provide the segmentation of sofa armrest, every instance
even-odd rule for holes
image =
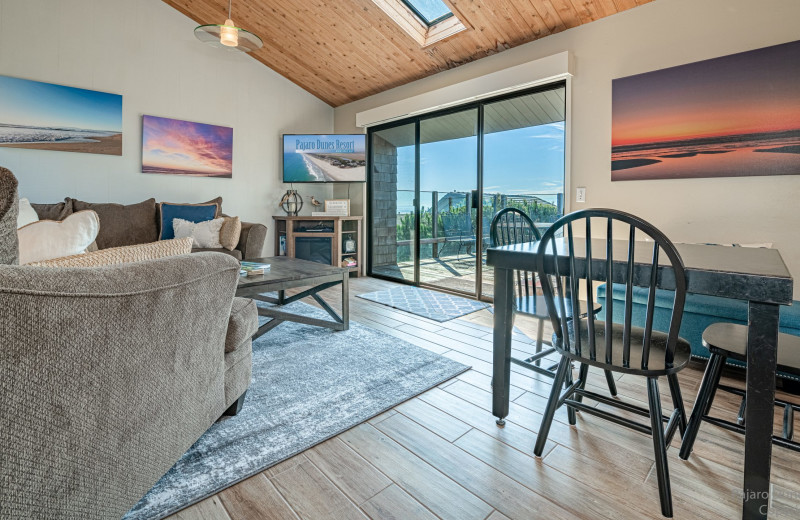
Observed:
[[[0,265],[0,389],[5,404],[0,423],[0,502],[9,508],[3,512],[14,518],[56,518],[71,510],[83,518],[119,518],[135,504],[225,410],[224,383],[224,344],[230,311],[238,279],[238,261],[226,255],[203,253],[99,268],[58,268]]]
[[[264,244],[267,232],[267,228],[265,225],[258,223],[242,222],[240,239],[237,248],[241,251],[243,260],[253,259],[262,257]]]

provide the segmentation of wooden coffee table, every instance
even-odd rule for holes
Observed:
[[[284,321],[290,321],[329,328],[340,331],[349,329],[349,269],[283,256],[247,260],[271,265],[271,269],[262,276],[240,276],[236,296],[249,298],[281,305],[285,305],[311,296],[334,320],[324,320],[285,312],[278,307],[257,309],[259,314],[273,319],[260,327],[253,337],[254,340]],[[318,293],[340,283],[342,287],[342,309],[341,316],[325,302]],[[284,291],[298,287],[310,287],[287,298]],[[279,298],[265,297],[263,293],[277,291]]]

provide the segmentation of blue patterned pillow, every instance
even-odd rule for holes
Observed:
[[[160,203],[159,205],[161,218],[160,223],[160,240],[167,240],[175,238],[173,224],[173,219],[178,218],[195,223],[213,220],[217,214],[218,206],[216,203],[206,204],[184,204]]]

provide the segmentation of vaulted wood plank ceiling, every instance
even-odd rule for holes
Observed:
[[[334,107],[345,104],[573,27],[647,3],[653,0],[443,0],[467,29],[424,48],[371,0],[234,0],[233,19],[236,24],[260,36],[265,46],[252,54],[255,58]],[[224,0],[162,0],[200,24],[221,23],[227,16],[228,1]]]

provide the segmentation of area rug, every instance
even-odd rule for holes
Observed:
[[[237,416],[221,420],[212,426],[160,480],[146,496],[125,515],[124,519],[160,519],[172,514],[371,418],[465,371],[469,367],[375,330],[351,321],[349,330],[340,332],[286,321],[257,340],[253,346],[253,378],[242,410]],[[325,319],[329,318],[325,312],[300,301],[283,307],[285,311]]]
[[[358,297],[440,322],[448,321],[472,313],[490,306],[486,303],[454,295],[411,286],[401,286],[390,289],[357,295]]]

